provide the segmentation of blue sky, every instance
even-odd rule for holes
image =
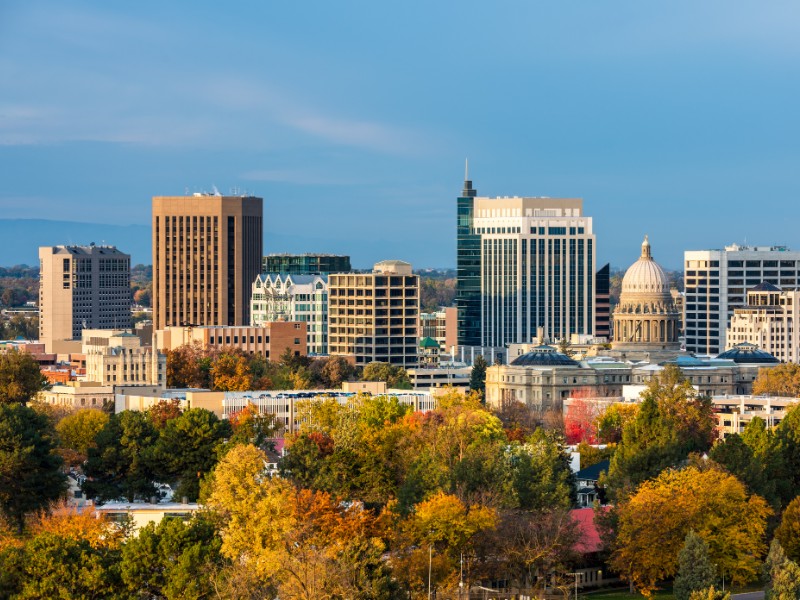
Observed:
[[[149,223],[151,196],[212,189],[248,191],[265,197],[265,250],[350,252],[357,267],[390,257],[409,260],[419,267],[455,264],[455,199],[462,186],[464,157],[470,159],[470,173],[481,195],[579,196],[594,221],[600,259],[624,268],[637,258],[642,237],[649,233],[655,258],[669,268],[681,265],[683,249],[719,247],[730,242],[800,246],[800,141],[800,6],[795,2],[604,1],[524,2],[150,2],[110,3],[21,1],[0,3],[0,218],[44,218],[103,223]]]

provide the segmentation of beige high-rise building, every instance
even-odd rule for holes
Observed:
[[[171,326],[248,325],[251,285],[261,269],[263,234],[263,199],[256,197],[195,194],[191,196],[153,197],[153,314],[155,330]]]
[[[420,295],[419,277],[412,274],[411,264],[402,261],[392,260],[376,263],[372,273],[360,274],[330,274],[328,287],[329,299],[329,350],[331,355],[339,355],[351,358],[357,366],[363,366],[371,362],[385,362],[404,367],[415,367],[418,361],[418,338]]]
[[[130,256],[111,246],[55,246],[39,247],[40,271],[39,305],[40,311],[39,337],[48,353],[54,352],[58,343],[67,340],[80,340],[82,329],[118,329],[131,327]]]

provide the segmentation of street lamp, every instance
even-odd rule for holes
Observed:
[[[582,573],[576,572],[572,573],[567,573],[567,575],[571,575],[575,577],[575,600],[578,600],[578,579],[581,574]]]

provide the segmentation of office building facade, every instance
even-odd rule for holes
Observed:
[[[727,348],[726,331],[736,308],[746,307],[746,290],[764,282],[783,287],[800,287],[800,252],[790,250],[784,246],[773,246],[759,247],[732,245],[720,250],[686,251],[684,255],[684,318],[683,322],[686,351],[714,356]]]
[[[84,330],[82,334],[82,351],[86,358],[86,371],[85,380],[104,386],[125,385],[149,385],[164,387],[166,382],[166,355],[160,353],[151,346],[143,346],[139,337],[128,330]]]
[[[328,277],[321,275],[290,275],[266,273],[259,275],[253,283],[251,299],[251,325],[257,326],[276,321],[306,322],[308,353],[314,355],[324,355],[328,353]]]
[[[458,313],[457,328],[457,342],[460,347],[478,347],[482,345],[481,324],[481,237],[475,233],[473,224],[474,216],[474,204],[477,192],[472,186],[472,182],[466,174],[463,191],[457,201],[457,277],[455,302]]]
[[[595,325],[595,237],[592,231],[592,219],[583,215],[582,200],[546,198],[494,198],[474,197],[471,217],[473,234],[479,238],[480,260],[480,346],[499,348],[507,344],[530,341],[541,327],[545,337],[551,340],[569,339],[572,334],[593,334]]]
[[[356,365],[362,367],[371,362],[384,362],[404,367],[414,367],[419,363],[417,350],[420,304],[420,278],[413,274],[411,265],[403,261],[391,260],[376,263],[372,273],[360,274],[330,274],[329,279],[329,354],[347,357]]]
[[[82,329],[108,329],[129,328],[131,323],[130,255],[124,253],[112,246],[83,246],[39,247],[40,271],[39,300],[40,316],[39,337],[47,352],[53,352],[57,343],[66,340],[80,340]]]
[[[747,291],[747,306],[735,309],[726,334],[726,348],[730,349],[742,343],[749,343],[774,356],[782,362],[800,363],[800,338],[797,329],[800,324],[800,289],[783,290],[769,283],[764,282]]]
[[[346,255],[320,254],[273,254],[263,257],[263,273],[306,275],[323,274],[347,272],[352,271],[350,257]]]
[[[610,296],[610,266],[608,263],[597,271],[595,279],[595,321],[594,336],[598,338],[606,338],[607,340],[611,338],[611,319]]]
[[[257,354],[276,362],[287,350],[294,356],[307,356],[306,324],[298,322],[283,322],[265,323],[259,326],[213,326],[191,327],[169,327],[156,331],[154,335],[154,345],[161,352],[174,350],[184,345],[197,345],[204,349],[223,351],[227,349],[238,350],[248,354]]]
[[[213,326],[248,325],[252,281],[261,272],[263,223],[263,200],[256,197],[195,194],[190,196],[152,197],[153,259],[153,316],[155,329],[184,325]]]

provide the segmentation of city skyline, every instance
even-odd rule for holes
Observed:
[[[350,254],[356,267],[391,257],[430,267],[455,265],[455,205],[467,156],[474,185],[486,195],[581,197],[595,220],[599,261],[623,269],[637,258],[629,253],[646,233],[659,249],[663,266],[679,269],[685,249],[720,248],[732,242],[800,247],[792,222],[800,210],[791,200],[800,190],[794,177],[798,120],[792,108],[798,95],[798,8],[787,2],[764,5],[681,2],[662,7],[619,2],[603,5],[550,6],[534,3],[440,6],[405,11],[346,3],[315,7],[245,5],[237,11],[220,12],[210,3],[192,4],[192,10],[146,2],[118,8],[44,2],[0,7],[0,76],[11,83],[0,95],[0,158],[8,171],[0,190],[3,219],[35,218],[147,225],[152,195],[235,189],[265,198],[265,252],[328,252]],[[742,218],[757,203],[762,219]]]

